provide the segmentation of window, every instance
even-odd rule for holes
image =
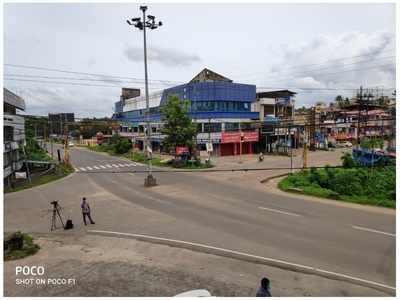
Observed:
[[[204,132],[221,132],[222,128],[221,123],[204,123]]]
[[[225,131],[238,131],[239,129],[239,123],[225,123]]]
[[[13,141],[14,139],[14,131],[12,126],[4,126],[4,141]]]

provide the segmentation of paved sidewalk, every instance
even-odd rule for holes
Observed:
[[[35,236],[42,249],[36,255],[20,260],[5,262],[4,267],[5,280],[4,287],[5,296],[29,296],[33,297],[72,296],[128,296],[132,297],[151,296],[172,296],[182,292],[194,289],[207,289],[214,296],[239,296],[246,297],[255,295],[260,278],[267,275],[271,280],[272,296],[389,296],[384,293],[376,290],[312,275],[303,274],[263,265],[259,265],[238,260],[161,245],[127,239],[88,235],[81,233],[76,234],[62,233]],[[46,280],[46,284],[16,285],[16,279],[28,279],[33,276],[15,276],[15,266],[44,266],[45,272],[43,276],[33,277]],[[47,284],[49,279],[67,279],[65,284]]]
[[[241,160],[239,156],[231,156],[213,157],[211,162],[215,165],[215,169],[228,169],[255,168],[259,169],[264,168],[290,168],[291,164],[291,158],[287,156],[273,155],[265,155],[263,163],[258,161],[258,155],[243,155]],[[207,173],[201,174],[211,179],[228,182],[237,185],[242,185],[248,187],[252,187],[256,189],[261,187],[260,181],[269,177],[289,173],[291,169],[282,169],[280,170],[244,171]],[[340,158],[344,152],[349,152],[349,149],[337,149],[334,151],[317,151],[313,152],[309,151],[308,158],[308,166],[324,166],[328,164],[333,166],[336,165],[341,165],[341,160]],[[301,168],[303,165],[302,150],[297,150],[293,157],[293,168]]]

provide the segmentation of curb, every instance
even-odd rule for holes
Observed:
[[[261,180],[260,183],[266,183],[271,180],[274,179],[281,177],[284,177],[289,175],[290,174],[292,173],[285,173],[283,174],[271,176]]]
[[[253,263],[262,264],[302,273],[315,275],[335,280],[348,282],[354,284],[382,291],[388,294],[395,296],[396,292],[396,288],[380,283],[333,272],[309,266],[287,262],[281,260],[258,256],[237,251],[196,243],[189,242],[146,235],[97,230],[88,230],[87,233],[90,234],[111,237],[118,237],[129,238],[141,241],[159,244],[166,245],[178,248],[182,248],[198,252],[236,259]]]
[[[13,194],[20,193],[28,191],[35,189],[41,188],[41,187],[45,186],[65,180],[74,175],[76,175],[77,172],[75,170],[70,174],[68,175],[52,181],[39,185],[31,187],[32,188],[28,188],[18,191],[11,192],[5,193],[4,192],[4,196]]]

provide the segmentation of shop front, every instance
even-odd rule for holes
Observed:
[[[252,131],[250,132],[246,131],[244,132],[225,132],[221,133],[220,155],[223,156],[233,155],[248,154],[253,154],[254,152],[255,145],[259,140],[259,135],[258,131]]]

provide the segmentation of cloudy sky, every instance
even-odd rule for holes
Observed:
[[[154,15],[165,24],[161,27],[148,33],[148,46],[150,89],[156,91],[175,84],[187,82],[205,66],[238,82],[256,84],[259,90],[266,90],[288,88],[298,92],[297,105],[311,105],[318,101],[332,101],[337,94],[352,96],[352,90],[361,86],[391,88],[395,87],[395,4],[184,4],[155,4],[149,4],[148,13]],[[139,4],[19,4],[4,5],[4,85],[24,97],[30,114],[46,114],[50,112],[75,112],[77,116],[111,116],[114,102],[118,101],[121,87],[143,87],[144,70],[143,61],[143,33],[125,23],[127,18],[140,16]],[[31,68],[25,66],[59,70],[63,72]]]

